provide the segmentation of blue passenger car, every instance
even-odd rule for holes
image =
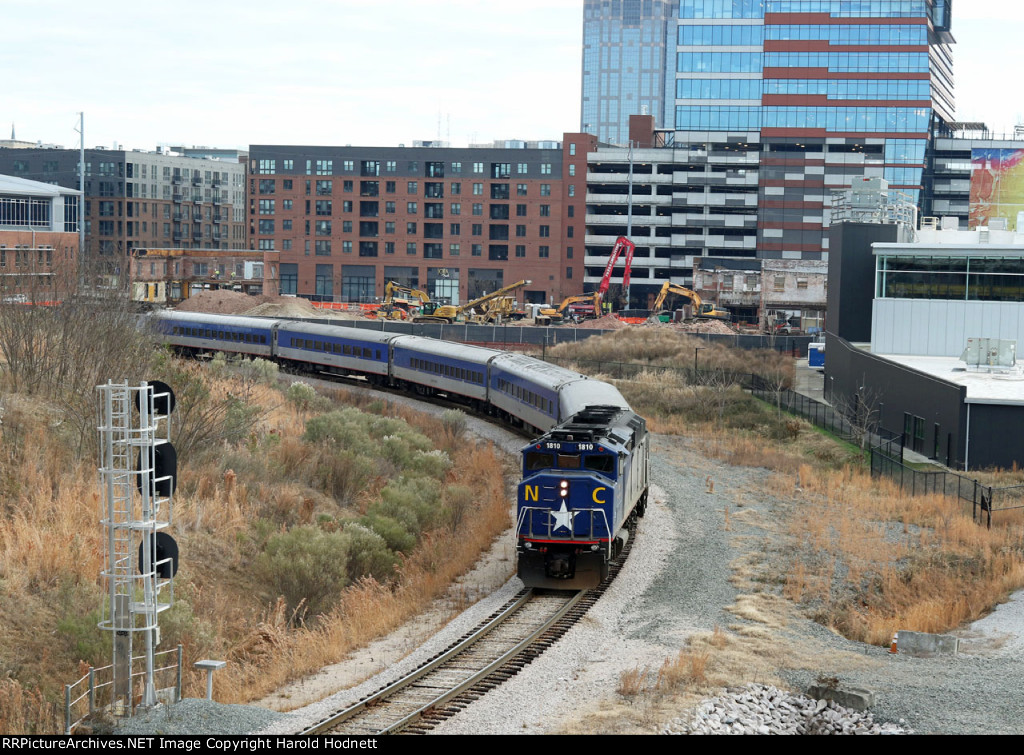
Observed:
[[[280,359],[289,361],[311,371],[324,371],[344,375],[352,373],[386,378],[389,373],[389,342],[397,337],[393,334],[341,326],[298,321],[282,321],[276,332],[276,354]]]
[[[460,398],[482,405],[487,399],[487,374],[489,362],[500,353],[490,349],[414,336],[399,336],[392,341],[392,378],[399,385],[408,385],[422,395],[444,394],[452,398]]]
[[[176,347],[196,351],[221,351],[268,357],[272,357],[273,329],[279,320],[178,311],[167,311],[153,314],[153,328],[163,342]]]

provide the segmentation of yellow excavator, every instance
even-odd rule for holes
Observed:
[[[474,315],[469,316],[466,321],[481,324],[498,324],[505,321],[522,319],[526,314],[517,305],[515,297],[507,295],[502,295],[480,305],[480,311]]]
[[[548,307],[539,309],[536,314],[534,322],[538,325],[560,324],[565,318],[566,313],[573,304],[591,305],[596,316],[600,316],[601,293],[597,292],[592,293],[566,297],[558,307],[552,308]]]
[[[385,296],[380,308],[375,313],[376,319],[400,320],[409,318],[408,309],[409,303],[413,300],[419,301],[421,307],[429,308],[431,304],[429,295],[423,291],[400,285],[392,281],[387,281],[385,288]]]
[[[491,293],[470,301],[462,305],[441,305],[431,309],[428,303],[424,304],[421,314],[414,316],[413,321],[417,323],[444,323],[449,324],[453,323],[465,312],[471,312],[471,317],[475,317],[475,309],[524,286],[531,284],[531,280],[522,280],[510,285],[502,287]]]
[[[652,310],[657,316],[670,293],[683,296],[690,300],[693,306],[693,318],[698,319],[714,319],[726,321],[731,321],[731,314],[728,310],[720,309],[713,303],[705,301],[694,291],[666,280],[653,305]]]

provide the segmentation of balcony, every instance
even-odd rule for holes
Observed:
[[[224,216],[216,212],[212,217],[212,222],[216,224],[220,224],[220,223],[224,222]]]
[[[179,193],[175,192],[172,197],[174,203],[181,203],[183,200],[183,195]]]

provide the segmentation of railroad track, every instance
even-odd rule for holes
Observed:
[[[588,611],[610,584],[628,555],[635,531],[631,533],[627,546],[612,567],[608,579],[595,589],[577,592],[524,590],[457,641],[408,675],[351,706],[330,715],[299,733],[305,735],[321,734],[362,736],[398,733],[425,733],[517,673],[545,651]]]

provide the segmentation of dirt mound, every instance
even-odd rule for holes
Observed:
[[[574,326],[583,329],[612,330],[624,329],[631,326],[624,322],[612,313],[599,318],[584,320]]]
[[[254,316],[304,318],[319,317],[322,313],[307,300],[302,298],[282,297],[266,297],[264,301],[244,312],[244,314]]]
[[[226,290],[212,290],[198,292],[179,304],[175,309],[182,311],[224,314],[240,314],[252,308],[257,300],[263,297],[254,297],[238,292]]]
[[[177,306],[177,310],[183,311],[235,315],[296,318],[326,318],[348,320],[363,319],[362,313],[356,311],[336,310],[315,308],[309,300],[297,297],[260,295],[254,296],[227,290],[200,291]]]
[[[737,332],[728,324],[719,320],[701,320],[690,323],[685,323],[674,326],[685,333],[715,334],[733,335]]]

